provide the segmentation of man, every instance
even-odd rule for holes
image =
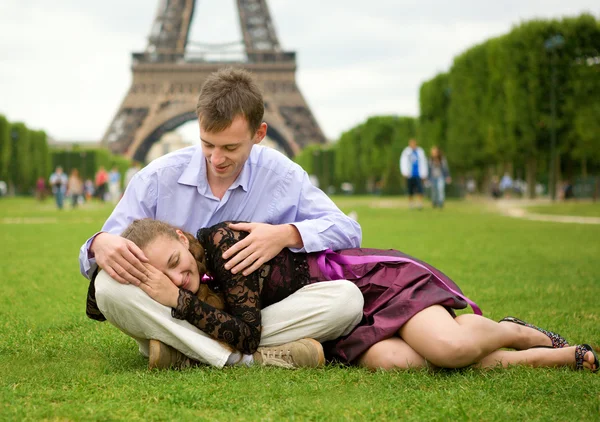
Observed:
[[[109,196],[112,202],[116,204],[119,201],[121,193],[121,175],[116,165],[114,165],[108,175]]]
[[[310,183],[308,175],[297,165],[277,151],[256,145],[266,136],[267,126],[263,121],[264,103],[260,90],[247,72],[239,69],[224,69],[209,76],[201,91],[197,107],[201,144],[176,151],[152,162],[133,177],[124,195],[101,230],[82,246],[80,253],[80,270],[90,279],[98,266],[102,269],[90,286],[88,305],[95,299],[102,315],[95,314],[94,306],[88,306],[88,315],[98,319],[105,318],[138,341],[141,353],[150,356],[151,363],[164,360],[154,352],[167,351],[167,362],[179,358],[173,350],[153,342],[150,350],[148,339],[154,339],[173,347],[190,358],[217,366],[252,361],[252,356],[240,357],[185,321],[172,318],[170,309],[154,301],[137,286],[147,281],[146,257],[139,248],[119,235],[134,219],[151,218],[163,220],[191,232],[224,221],[249,221],[253,223],[234,224],[232,228],[249,232],[248,236],[226,252],[227,268],[234,273],[250,274],[287,247],[294,251],[317,252],[328,248],[339,249],[359,246],[361,238],[360,226],[342,213],[326,195]],[[261,364],[277,364],[281,359],[269,359],[274,355],[288,359],[281,365],[312,366],[323,357],[322,347],[316,342],[294,342],[304,337],[311,337],[322,342],[347,334],[362,318],[362,295],[355,285],[345,280],[305,287],[284,300],[262,310]],[[286,343],[284,348],[273,347]]]
[[[400,169],[401,173],[407,180],[407,184],[409,199],[409,207],[414,209],[413,196],[417,195],[417,207],[420,211],[423,207],[423,181],[428,177],[428,169],[427,160],[423,149],[417,146],[417,141],[414,139],[410,139],[409,144],[403,151],[400,158]]]
[[[52,173],[49,179],[49,183],[51,187],[53,193],[55,197],[56,204],[58,209],[62,211],[64,204],[64,197],[66,192],[68,179],[61,166],[57,166],[54,173]]]

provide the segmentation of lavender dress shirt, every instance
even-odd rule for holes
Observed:
[[[250,155],[237,179],[220,200],[212,194],[206,175],[206,162],[200,146],[191,146],[166,155],[152,162],[133,177],[120,201],[100,231],[82,245],[79,256],[80,272],[89,279],[97,267],[94,258],[90,256],[89,247],[95,236],[102,231],[119,235],[134,219],[149,218],[163,220],[192,233],[203,227],[208,227],[223,221],[233,220],[277,224],[293,224],[298,230],[305,245],[302,249],[290,249],[295,252],[315,252],[329,249],[336,250],[361,246],[361,229],[357,222],[348,217],[319,189],[312,185],[306,172],[298,165],[274,149],[254,145]]]

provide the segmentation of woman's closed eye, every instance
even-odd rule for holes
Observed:
[[[170,258],[167,264],[167,267],[170,269],[177,267],[177,266],[179,263],[179,253],[174,253]]]

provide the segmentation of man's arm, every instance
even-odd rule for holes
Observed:
[[[223,258],[229,260],[225,266],[235,274],[243,270],[243,274],[247,275],[278,254],[283,248],[288,247],[294,252],[315,252],[329,249],[338,250],[360,246],[362,234],[358,223],[343,213],[324,192],[312,185],[306,172],[294,163],[288,173],[279,183],[273,199],[274,204],[271,219],[274,225],[255,223],[241,223],[229,226],[236,230],[247,231],[251,234],[224,253]]]
[[[103,226],[101,231],[95,234],[84,243],[80,249],[79,259],[81,272],[86,278],[90,278],[95,270],[99,266],[106,271],[114,279],[125,284],[132,283],[137,285],[147,271],[142,262],[147,261],[143,253],[136,245],[119,235],[133,220],[143,218],[154,218],[156,210],[156,190],[155,181],[135,176],[123,197]]]

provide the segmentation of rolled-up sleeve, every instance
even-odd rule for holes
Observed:
[[[278,224],[290,223],[298,229],[304,245],[303,248],[289,248],[294,252],[318,252],[329,248],[335,250],[360,247],[362,233],[358,223],[343,213],[325,193],[310,182],[308,175],[298,164],[293,164],[288,174],[281,180],[272,211],[273,219]],[[278,220],[277,215],[281,216]]]
[[[152,177],[142,177],[139,172],[134,177],[128,186],[123,196],[105,223],[100,232],[96,233],[85,242],[80,249],[79,257],[80,271],[83,276],[90,279],[97,267],[96,260],[90,251],[90,247],[95,237],[99,234],[105,232],[119,235],[133,220],[144,218],[154,218],[156,211],[156,176]]]

